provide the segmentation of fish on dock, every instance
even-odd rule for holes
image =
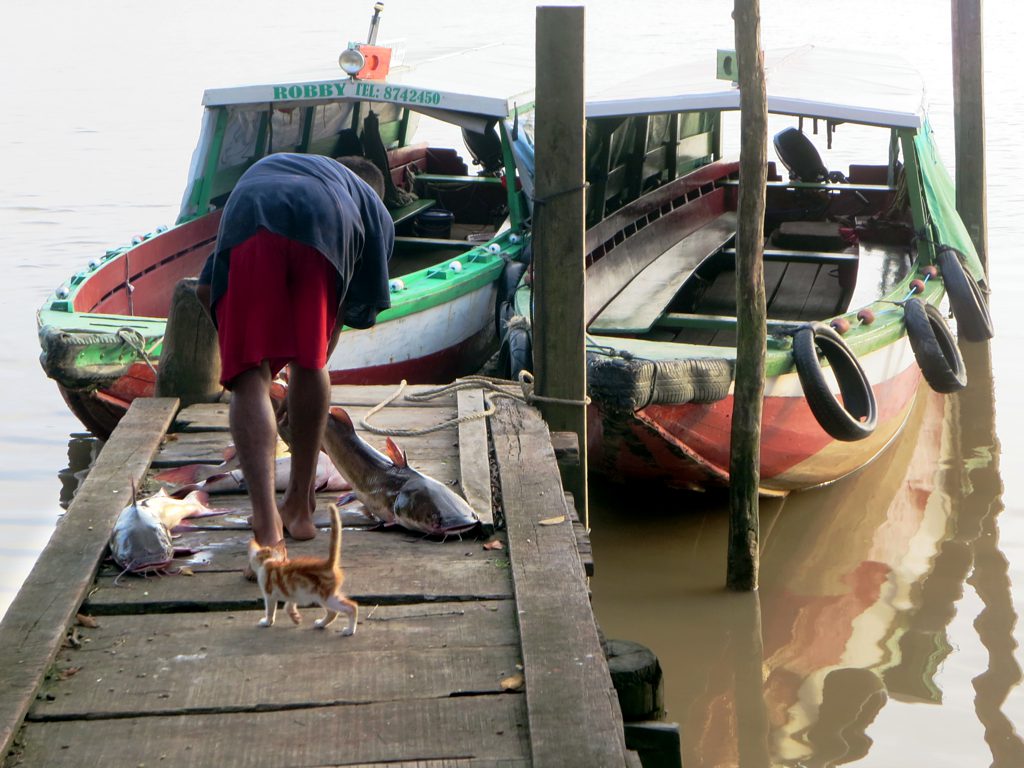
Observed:
[[[467,532],[479,526],[481,521],[471,506],[448,486],[410,467],[406,455],[389,436],[386,441],[386,455],[372,447],[357,434],[349,415],[342,407],[331,407],[324,439],[324,448],[334,464],[342,471],[352,485],[355,497],[362,502],[365,514],[387,526],[395,525],[410,530],[438,536],[455,535]]]
[[[167,569],[178,551],[173,545],[173,531],[187,518],[203,517],[223,514],[226,510],[215,510],[208,506],[209,497],[204,491],[193,491],[182,499],[175,498],[162,489],[152,496],[137,501],[133,483],[132,494],[132,503],[122,510],[113,528],[109,543],[111,557],[124,572],[137,573],[163,572]]]
[[[168,469],[155,475],[154,479],[171,487],[170,495],[179,498],[192,491],[199,490],[212,494],[221,493],[245,492],[246,483],[236,455],[232,452],[221,465],[194,464]],[[318,457],[314,485],[315,492],[338,492],[348,490],[352,487],[338,471],[327,455],[321,451]],[[291,455],[278,455],[275,461],[275,490],[279,492],[286,490],[291,472]]]

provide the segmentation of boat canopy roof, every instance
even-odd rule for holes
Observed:
[[[922,77],[909,63],[894,55],[829,49],[809,45],[796,48],[765,51],[765,70],[768,112],[898,128],[920,129],[925,119],[925,97]],[[586,117],[592,118],[693,111],[739,109],[739,90],[735,84],[716,78],[714,61],[706,60],[697,65],[683,65],[647,75],[642,78],[597,91],[587,98]]]
[[[518,109],[532,108],[534,97],[532,56],[521,47],[505,44],[493,44],[439,57],[413,67],[403,67],[393,70],[387,80],[358,80],[349,78],[339,69],[325,77],[325,73],[294,81],[205,90],[203,101],[204,107],[241,106],[265,107],[269,104],[284,106],[306,106],[329,101],[368,101],[390,103],[461,124],[466,121],[460,115],[497,119],[505,119]]]

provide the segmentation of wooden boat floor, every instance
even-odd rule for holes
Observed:
[[[685,280],[700,263],[731,240],[736,234],[736,212],[727,211],[675,244],[638,273],[602,311],[588,327],[594,333],[647,333],[673,300]]]
[[[824,320],[871,303],[886,293],[906,275],[908,259],[905,247],[885,247],[873,244],[861,247],[856,262],[829,262],[836,254],[823,254],[820,262],[814,263],[812,253],[799,261],[764,260],[764,274],[768,320],[807,322]],[[673,311],[715,316],[736,317],[735,270],[726,268],[701,287],[695,306],[672,307]],[[658,340],[710,346],[736,346],[735,328],[684,328],[676,332],[661,331]]]

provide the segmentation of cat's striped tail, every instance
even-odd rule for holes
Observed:
[[[340,556],[342,533],[342,527],[339,510],[336,504],[331,504],[329,508],[331,520],[331,534],[328,559],[328,566],[332,569],[338,568],[340,564]]]

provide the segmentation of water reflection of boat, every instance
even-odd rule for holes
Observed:
[[[930,657],[904,657],[900,642],[917,601],[920,586],[929,575],[948,529],[951,507],[939,484],[941,456],[949,448],[943,397],[923,390],[903,434],[873,465],[833,486],[790,496],[766,533],[761,564],[760,604],[762,624],[764,680],[736,678],[734,655],[746,653],[750,641],[731,618],[708,638],[708,663],[686,674],[686,712],[669,712],[681,721],[684,765],[738,765],[743,725],[737,722],[743,706],[762,699],[769,728],[769,753],[773,765],[832,765],[851,761],[866,753],[872,742],[863,732],[890,695],[884,681],[887,671],[899,668],[926,688],[933,685]],[[721,606],[727,611],[746,610],[738,603]]]
[[[938,483],[942,451],[949,448],[943,398],[923,392],[923,401],[912,417],[907,436],[879,464],[838,487],[791,500],[772,534],[783,534],[783,543],[774,549],[767,541],[764,574],[770,581],[762,591],[765,674],[764,696],[772,731],[771,754],[788,764],[814,757],[813,765],[852,761],[856,753],[865,754],[871,742],[862,732],[874,717],[855,724],[855,719],[877,711],[888,696],[883,680],[886,671],[901,665],[925,687],[933,687],[934,668],[923,658],[901,658],[899,640],[906,629],[909,613],[915,607],[916,591],[930,572],[946,534],[951,508]],[[814,544],[804,556],[796,557],[783,527],[801,527],[801,539]]]

